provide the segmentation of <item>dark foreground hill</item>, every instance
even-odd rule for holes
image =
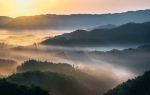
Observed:
[[[84,90],[80,84],[79,86],[79,84],[74,78],[66,76],[66,75],[55,73],[49,72],[45,72],[36,71],[32,72],[27,72],[13,75],[7,79],[8,81],[22,85],[26,85],[29,86],[33,85],[38,86],[49,91],[50,95],[85,95],[85,93],[83,93],[85,89]]]
[[[105,95],[150,95],[150,84],[149,86],[150,78],[150,71],[149,71],[144,74],[144,75],[131,80],[129,80],[126,82],[120,85],[104,94]]]
[[[48,92],[44,90],[41,89],[41,88],[33,86],[32,87],[22,86],[12,83],[8,82],[4,79],[1,79],[0,82],[0,95],[48,95]]]
[[[7,79],[9,79],[9,81],[25,85],[29,85],[33,84],[40,87],[51,91],[49,92],[54,93],[51,95],[98,95],[103,93],[112,87],[116,84],[116,80],[112,77],[108,75],[102,77],[102,76],[95,75],[94,73],[87,73],[91,71],[87,71],[89,70],[83,71],[76,66],[68,65],[70,64],[61,63],[45,62],[33,60],[28,60],[30,61],[25,61],[22,65],[17,68],[17,72],[20,74],[17,74],[13,75]]]
[[[71,45],[80,45],[78,46],[87,45],[130,45],[145,44],[150,43],[150,22],[145,22],[147,23],[131,23],[125,24],[115,28],[111,29],[96,29],[91,31],[79,30],[75,31],[71,33],[68,33],[48,39],[42,42],[42,44],[49,45],[66,45],[64,46]]]

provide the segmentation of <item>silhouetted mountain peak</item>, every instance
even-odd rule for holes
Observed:
[[[127,45],[131,44],[133,45],[146,44],[150,43],[150,38],[149,40],[150,32],[150,22],[145,22],[147,23],[128,23],[117,27],[112,29],[97,29],[90,31],[80,30],[74,31],[76,32],[69,33],[54,37],[55,38],[49,39],[48,39],[42,42],[43,44],[58,45],[111,45]]]

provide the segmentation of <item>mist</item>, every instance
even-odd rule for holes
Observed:
[[[57,63],[61,62],[62,63],[75,64],[79,66],[80,68],[84,69],[88,67],[95,71],[98,70],[109,70],[112,72],[114,72],[120,81],[123,81],[129,78],[142,73],[146,70],[149,69],[148,61],[149,61],[150,54],[143,51],[144,52],[139,52],[135,51],[131,53],[132,52],[127,52],[123,53],[124,51],[124,49],[122,48],[118,48],[119,53],[114,53],[109,49],[106,51],[100,48],[99,49],[99,51],[94,51],[98,49],[93,49],[93,50],[89,48],[83,50],[83,48],[77,48],[50,46],[36,46],[32,45],[34,46],[30,46],[24,47],[25,46],[16,47],[12,47],[7,49],[0,52],[0,56],[1,58],[5,58],[17,60],[20,64],[24,61],[31,59],[35,59],[39,60],[56,62]],[[143,60],[145,60],[145,63],[143,63]],[[5,53],[3,52],[4,51],[5,51]],[[139,53],[138,55],[136,54]],[[140,67],[142,66],[143,68]],[[101,71],[97,72],[98,73]]]
[[[33,59],[43,61],[53,62],[57,64],[58,63],[65,63],[70,64],[79,68],[83,73],[87,74],[86,79],[82,79],[81,77],[77,78],[82,85],[95,92],[95,93],[99,93],[99,92],[103,93],[109,89],[110,89],[116,86],[121,83],[133,78],[144,73],[145,71],[150,69],[150,64],[149,66],[150,59],[150,55],[149,50],[141,49],[139,51],[139,45],[115,46],[111,45],[107,46],[85,46],[87,47],[81,46],[61,46],[43,45],[37,44],[39,43],[45,39],[56,36],[61,34],[70,32],[70,30],[66,31],[48,30],[35,30],[37,31],[19,30],[1,30],[0,37],[1,35],[0,42],[1,40],[0,49],[0,77],[5,77],[10,76],[13,74],[18,73],[17,68],[17,67],[22,65],[25,61]],[[44,67],[41,71],[45,71]]]
[[[57,35],[61,35],[61,34],[70,32],[73,30],[55,30],[45,29],[41,30],[43,29],[39,30],[41,29],[34,30],[36,29],[30,30],[24,29],[24,30],[8,29],[0,29],[0,43],[6,43],[11,45],[20,46],[26,46],[31,45],[35,43],[39,43],[44,40],[48,38],[53,37]]]

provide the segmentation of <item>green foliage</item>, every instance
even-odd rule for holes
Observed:
[[[149,86],[150,78],[150,70],[148,73],[147,71],[144,75],[131,80],[126,81],[128,82],[123,83],[115,88],[111,90],[104,94],[105,95],[150,95],[150,84]]]
[[[45,61],[45,62],[34,60],[28,60],[30,61],[25,61],[22,65],[17,68],[17,72],[21,72],[36,71],[44,71],[55,72],[63,74],[70,73],[74,72],[75,70],[75,68],[68,64],[62,63],[57,63],[49,62]]]
[[[41,89],[41,88],[33,86],[32,87],[22,86],[12,83],[9,82],[4,79],[1,79],[0,82],[0,95],[48,95],[48,92],[44,90]]]
[[[34,60],[28,60],[30,61],[25,61],[22,65],[17,68],[17,70],[20,74],[13,75],[10,77],[9,78],[10,81],[17,83],[26,85],[30,85],[32,84],[38,86],[39,86],[45,89],[50,90],[50,92],[57,92],[66,93],[63,95],[75,95],[73,94],[79,95],[96,95],[99,93],[103,93],[108,87],[108,81],[106,79],[104,80],[94,75],[86,73],[87,71],[86,72],[81,70],[76,66],[72,66],[68,64],[61,63],[57,64],[52,62],[45,62]],[[109,82],[111,85],[112,83],[112,81]],[[80,94],[82,93],[87,93],[85,94]],[[97,89],[101,88],[100,89],[100,90]],[[72,94],[70,94],[71,92]]]
[[[26,85],[29,86],[33,85],[38,86],[44,89],[49,90],[49,92],[53,95],[54,95],[59,92],[60,93],[62,94],[60,95],[83,95],[82,86],[78,84],[78,83],[74,78],[66,76],[66,75],[56,73],[52,72],[46,72],[34,71],[32,72],[27,72],[13,75],[7,79],[8,81],[22,85]]]

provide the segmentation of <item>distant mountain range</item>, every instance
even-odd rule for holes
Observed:
[[[11,17],[1,16],[0,17],[0,26],[3,27],[11,21],[13,19]]]
[[[150,22],[147,22],[143,23],[128,23],[117,27],[112,29],[96,29],[91,31],[81,30],[77,30],[71,33],[65,33],[65,34],[48,39],[42,42],[42,44],[49,45],[80,45],[78,46],[85,45],[131,45],[129,44],[134,45],[145,44],[150,43]]]
[[[114,50],[106,51],[107,52],[103,51],[93,51],[88,53],[89,56],[93,56],[96,59],[100,59],[98,60],[105,61],[107,63],[109,63],[115,67],[118,68],[125,68],[129,71],[135,74],[144,74],[142,73],[148,70],[150,70],[150,63],[149,65],[150,59],[150,45],[142,45],[144,46],[140,46],[136,48],[130,48],[122,50],[112,49]],[[80,52],[80,56],[82,54],[84,54],[84,52]]]
[[[0,28],[11,29],[88,29],[89,27],[106,25],[109,24],[120,25],[131,22],[140,23],[141,23],[145,22],[150,21],[150,10],[148,9],[146,10],[130,11],[121,13],[107,14],[82,14],[64,15],[57,15],[49,14],[45,15],[29,16],[25,16],[13,18],[1,16],[0,19]]]
[[[106,24],[108,25],[104,25],[92,27],[86,30],[90,30],[89,31],[91,30],[100,29],[112,29],[118,27],[116,25],[110,24]]]

